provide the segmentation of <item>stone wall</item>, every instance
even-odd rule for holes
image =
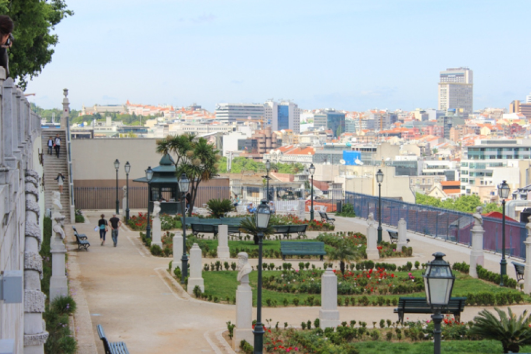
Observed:
[[[0,271],[11,270],[25,270],[26,235],[29,230],[26,226],[26,208],[27,204],[32,211],[32,222],[38,228],[30,231],[34,240],[39,244],[42,230],[42,213],[38,211],[43,199],[43,192],[40,186],[40,179],[42,175],[42,167],[39,163],[38,147],[41,133],[40,118],[30,110],[30,106],[22,91],[15,86],[11,78],[5,79],[5,70],[0,67],[0,247]],[[15,339],[15,353],[25,353],[24,345],[25,307],[31,307],[32,321],[39,322],[42,326],[42,317],[35,305],[41,305],[32,300],[26,304],[24,298],[21,304],[6,304],[0,300],[0,339]],[[31,189],[31,202],[27,203],[25,177],[28,173],[33,176],[38,187]],[[40,256],[26,262],[30,268],[38,268]],[[38,296],[39,291],[32,291],[33,295]],[[25,282],[28,275],[24,274]],[[31,323],[25,323],[31,328]],[[45,333],[40,336],[42,340]],[[38,345],[42,348],[40,341]]]

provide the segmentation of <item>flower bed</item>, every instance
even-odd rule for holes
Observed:
[[[325,244],[335,248],[337,247],[339,243],[345,240],[350,244],[352,248],[358,248],[364,258],[367,258],[366,250],[367,246],[367,240],[366,236],[358,232],[356,233],[349,231],[348,232],[326,233],[321,234],[315,239],[318,241],[324,242]],[[396,249],[397,246],[383,240],[377,248],[379,252],[380,258],[403,257],[411,257],[413,252],[412,247],[405,247],[401,250]]]
[[[160,214],[161,224],[161,230],[166,231],[173,230],[182,229],[181,217],[180,213],[174,216],[166,214]],[[140,214],[131,216],[127,224],[132,230],[137,231],[145,231],[147,226],[147,213],[138,213]],[[150,214],[150,225],[152,225],[153,218]],[[192,216],[197,217],[202,217],[198,214],[192,214]]]
[[[288,214],[290,215],[272,215],[270,221],[270,225],[281,225],[304,224],[308,224],[307,231],[333,231],[335,228],[335,226],[329,223],[323,222],[317,220],[313,220],[301,219],[294,215]]]

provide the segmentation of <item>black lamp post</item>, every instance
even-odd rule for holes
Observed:
[[[126,221],[127,223],[129,220],[129,211],[130,213],[129,206],[129,194],[128,181],[128,177],[130,172],[131,166],[129,162],[127,161],[124,167],[125,167],[126,177],[127,199],[126,197],[125,215]]]
[[[270,199],[269,190],[269,184],[270,176],[269,178],[270,164],[270,160],[266,160],[265,167],[266,165],[266,177],[265,175],[267,186],[266,191],[267,195],[266,199],[269,203]]]
[[[153,170],[149,166],[147,170],[145,170],[146,178],[148,185],[148,205],[147,210],[148,208],[147,214],[146,238],[151,238],[150,231],[151,231],[150,222],[150,212],[149,210],[150,204],[149,204],[151,199],[150,196],[151,192],[150,187],[150,182],[153,177]]]
[[[436,258],[427,264],[426,272],[423,275],[428,306],[429,304],[434,314],[431,316],[434,322],[434,354],[441,354],[441,324],[443,317],[441,310],[448,305],[455,280],[455,277],[452,272],[449,263],[443,260],[445,253],[437,252],[432,255]]]
[[[182,273],[181,284],[184,284],[186,278],[188,273],[188,261],[186,243],[186,224],[185,217],[186,219],[185,202],[186,194],[189,188],[190,182],[185,173],[182,173],[178,183],[179,185],[179,190],[181,194],[181,208],[182,218],[183,240],[183,252],[181,260],[182,262],[182,269],[181,267]]]
[[[503,216],[502,221],[502,258],[500,264],[500,286],[504,286],[504,277],[506,274],[506,270],[507,262],[505,256],[505,200],[509,197],[510,189],[508,185],[505,180],[501,183],[503,184],[498,185],[498,194],[502,202],[502,212]]]
[[[118,174],[120,163],[118,159],[116,159],[114,163],[114,166],[116,170],[116,215],[119,215],[119,208],[118,189]]]
[[[255,327],[253,331],[254,335],[254,354],[263,354],[263,336],[265,332],[261,318],[262,292],[262,243],[264,236],[263,230],[267,228],[270,220],[270,208],[267,202],[267,200],[263,199],[255,212],[255,220],[256,226],[259,231],[257,236],[259,241],[258,274],[257,303],[257,319]]]
[[[308,170],[311,176],[311,199],[310,216],[310,220],[314,220],[314,208],[313,203],[314,197],[313,193],[314,189],[313,182],[313,176],[315,172],[315,167],[312,162]]]
[[[384,175],[380,168],[376,174],[376,179],[378,183],[379,189],[379,205],[378,210],[379,218],[378,235],[378,239],[377,241],[379,245],[382,241],[382,227],[381,218],[382,214],[381,207],[381,184],[383,181]]]

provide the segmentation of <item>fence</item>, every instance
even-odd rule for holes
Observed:
[[[382,224],[398,227],[398,222],[402,217],[407,223],[408,230],[466,245],[471,245],[471,231],[474,221],[472,214],[422,205],[412,204],[391,199],[381,198],[382,214]],[[506,220],[505,232],[506,236],[505,248],[507,255],[525,259],[525,247],[523,243],[527,236],[525,224]],[[367,218],[369,213],[373,213],[376,221],[378,218],[378,197],[350,192],[346,192],[345,202],[352,205],[357,216]],[[502,220],[490,217],[483,217],[484,237],[484,250],[502,252]]]
[[[75,204],[77,209],[114,209],[116,206],[116,188],[112,187],[75,187],[74,192]],[[202,207],[209,199],[228,199],[230,196],[230,187],[212,187],[199,187],[195,203],[195,207]],[[147,209],[148,191],[147,187],[129,187],[129,209]],[[122,188],[118,188],[118,199],[122,208],[122,204],[123,192]]]

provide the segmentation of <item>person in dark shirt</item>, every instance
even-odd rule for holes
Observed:
[[[8,49],[12,46],[13,40],[12,32],[14,28],[14,24],[12,20],[9,16],[1,15],[0,18],[0,66],[4,67],[6,73],[6,77],[9,77],[10,74],[9,69],[9,60]]]
[[[111,224],[112,232],[111,236],[115,247],[117,246],[118,236],[119,227],[120,227],[122,223],[121,222],[119,218],[118,218],[116,214],[113,214],[113,216],[109,221]]]
[[[98,222],[99,231],[100,235],[101,245],[102,247],[104,245],[105,241],[106,232],[108,231],[108,223],[106,219],[105,221],[105,217],[103,213],[101,216],[101,218]]]

